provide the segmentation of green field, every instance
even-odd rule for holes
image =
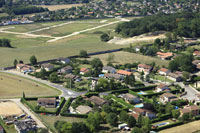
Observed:
[[[3,67],[12,66],[13,64],[14,59],[21,60],[22,60],[26,63],[29,63],[29,60],[30,56],[34,55],[37,57],[38,61],[40,61],[61,57],[65,57],[78,54],[80,50],[87,50],[87,52],[94,52],[98,51],[107,50],[124,47],[127,47],[127,45],[122,45],[108,44],[104,42],[101,42],[100,38],[100,34],[94,34],[94,32],[99,31],[107,32],[108,30],[113,32],[114,28],[117,24],[113,24],[108,26],[97,29],[90,31],[64,39],[49,43],[46,41],[50,39],[48,38],[35,38],[21,35],[17,35],[5,33],[0,33],[0,38],[7,38],[11,40],[11,45],[16,48],[0,48],[0,58],[1,62],[0,63],[0,67]],[[19,32],[26,32],[31,31],[45,27],[47,26],[45,25],[53,25],[57,24],[64,23],[64,21],[60,22],[56,22],[38,23],[22,25],[14,25],[10,27],[18,27],[14,29],[9,29],[10,31]],[[96,19],[94,20],[85,20],[80,22],[99,22],[103,20],[101,19]],[[70,32],[76,32],[79,27],[76,24],[76,28],[71,28]],[[117,21],[117,19],[105,19],[110,22],[113,21]],[[56,28],[60,28],[60,32],[66,31],[61,28],[62,27],[58,27]],[[87,26],[93,24],[88,24],[83,26]]]
[[[11,98],[22,97],[23,91],[27,97],[31,97],[38,96],[36,97],[43,96],[48,96],[59,95],[60,93],[61,92],[57,90],[49,87],[45,85],[35,82],[31,80],[20,77],[13,75],[5,73],[0,73],[0,97],[3,98]]]

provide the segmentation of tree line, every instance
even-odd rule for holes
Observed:
[[[5,47],[12,48],[11,43],[12,42],[8,39],[2,38],[4,39],[0,39],[0,47]]]
[[[200,37],[200,17],[199,19],[200,14],[198,13],[187,12],[183,12],[181,13],[171,14],[165,15],[167,14],[160,14],[149,16],[139,19],[135,19],[129,22],[126,22],[118,25],[115,29],[116,33],[118,33],[125,37],[131,37],[146,33],[150,32],[161,31],[167,31],[172,32],[177,35],[185,37]]]

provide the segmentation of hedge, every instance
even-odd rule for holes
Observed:
[[[172,118],[172,114],[168,113],[170,114],[163,114],[160,118],[156,118],[150,121],[153,123],[161,121],[166,120],[170,118]]]
[[[135,92],[140,91],[145,91],[155,89],[156,85],[152,85],[150,86],[145,86],[147,87],[143,86],[145,87],[140,87],[132,89],[130,90],[135,91],[137,91]]]
[[[30,110],[32,110],[36,113],[40,113],[53,114],[58,115],[59,114],[61,109],[65,103],[65,101],[66,101],[64,97],[61,97],[61,102],[60,100],[59,108],[56,109],[56,111],[45,111],[37,110],[30,105],[27,101],[26,99],[22,98],[21,97],[21,102],[25,104],[30,108],[32,109]],[[30,97],[29,99],[31,99]],[[33,97],[32,99],[34,99]]]
[[[88,92],[84,95],[88,97],[94,96],[98,96],[99,94],[99,92]]]
[[[60,97],[58,96],[46,96],[42,97],[25,97],[24,99],[28,101],[29,100],[37,100],[39,98],[50,98],[55,97],[57,99]]]
[[[60,115],[64,116],[68,116],[82,118],[87,118],[89,116],[86,114],[76,114],[68,113],[64,113]]]
[[[184,124],[183,122],[178,122],[174,123],[168,124],[167,125],[159,127],[155,129],[151,129],[157,132],[165,129],[177,126]]]
[[[196,115],[195,120],[200,120],[200,116],[197,116]]]
[[[62,110],[61,111],[60,115],[66,114],[64,113],[68,111],[72,101],[73,101],[73,98],[69,98],[66,102]]]

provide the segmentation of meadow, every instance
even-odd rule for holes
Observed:
[[[63,5],[39,5],[39,7],[47,8],[51,11],[59,10],[62,9],[67,9],[68,8],[81,6],[84,4],[65,4]]]
[[[22,97],[23,91],[27,97],[32,97],[36,96],[40,97],[41,96],[52,96],[61,94],[61,92],[55,89],[48,86],[31,80],[24,78],[9,74],[5,73],[0,73],[0,97],[3,98],[11,98]]]

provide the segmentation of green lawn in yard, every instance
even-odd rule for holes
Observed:
[[[157,80],[163,81],[164,82],[168,82],[172,83],[173,81],[164,76],[160,75],[154,75],[153,78]]]
[[[56,116],[52,116],[42,115],[38,114],[39,118],[45,123],[52,129],[54,133],[57,133],[57,131],[54,126],[54,123],[59,120],[60,121],[64,121],[73,123],[74,122],[83,122],[86,120],[83,118],[70,117]]]

